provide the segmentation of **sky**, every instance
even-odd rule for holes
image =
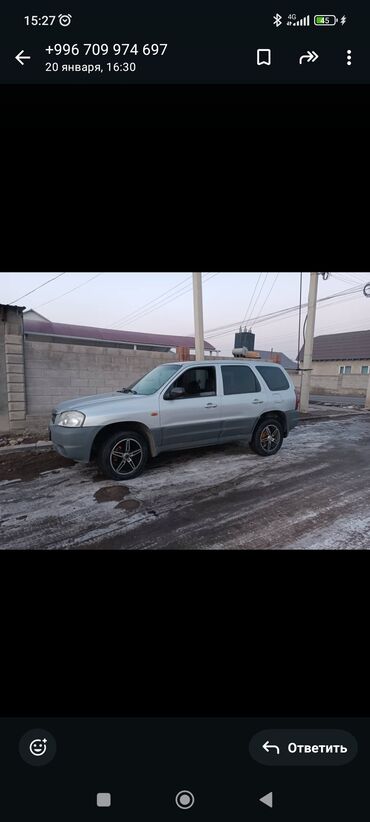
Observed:
[[[34,309],[52,321],[57,322],[162,334],[194,335],[194,323],[191,273],[126,273],[69,272],[0,273],[0,304],[13,303]],[[291,316],[268,320],[263,318],[266,314],[299,304],[300,290],[300,273],[261,272],[233,273],[206,272],[202,274],[203,294],[204,336],[223,356],[231,355],[234,344],[234,334],[240,324],[250,326],[255,334],[255,349],[281,351],[292,359],[296,360],[298,345],[298,311]],[[343,296],[317,304],[315,336],[321,334],[370,329],[370,300],[359,290],[356,294]],[[318,300],[354,287],[360,289],[370,281],[370,273],[330,273],[328,280],[318,277]],[[307,302],[310,274],[302,272],[302,303]],[[307,312],[302,309],[302,325]],[[226,331],[222,326],[230,326]]]

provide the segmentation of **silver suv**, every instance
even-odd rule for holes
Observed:
[[[143,471],[149,455],[155,457],[161,452],[242,440],[249,442],[253,450],[262,456],[271,456],[277,453],[289,431],[298,422],[297,401],[294,386],[289,376],[280,365],[259,360],[238,360],[231,361],[174,362],[158,366],[130,386],[111,393],[81,397],[61,403],[52,412],[49,434],[57,451],[65,457],[84,462],[96,460],[105,475],[116,480],[133,479]]]

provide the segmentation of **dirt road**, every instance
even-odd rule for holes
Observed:
[[[132,482],[116,483],[99,476],[95,465],[74,464],[51,452],[6,454],[0,458],[0,547],[6,549],[201,549],[370,549],[370,417],[364,414],[344,419],[306,423],[293,430],[276,457],[262,458],[254,455],[247,446],[238,444],[163,455],[152,461],[144,474]]]

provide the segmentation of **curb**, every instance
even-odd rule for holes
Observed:
[[[23,445],[21,444],[14,446],[6,446],[0,448],[0,458],[1,454],[24,451],[29,451],[36,450],[34,451],[47,450],[53,450],[53,445],[51,442],[39,441],[38,443],[26,444]]]
[[[301,417],[298,424],[303,424],[307,422],[321,421],[326,420],[330,420],[345,419],[355,417],[360,415],[365,412],[358,412],[354,411],[354,412],[342,414],[334,414],[330,415],[326,414],[318,415],[314,415],[305,417]]]

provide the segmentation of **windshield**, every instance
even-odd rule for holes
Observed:
[[[132,383],[128,388],[135,390],[136,394],[148,395],[153,394],[161,388],[170,378],[174,374],[183,366],[180,364],[175,364],[162,365],[155,368],[142,377],[139,381]]]

